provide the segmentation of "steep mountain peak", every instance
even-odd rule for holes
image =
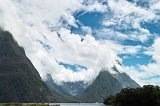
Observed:
[[[116,73],[120,73],[124,72],[124,70],[123,66],[119,60],[115,60],[113,64],[114,64],[112,68],[112,71],[115,71]]]
[[[116,66],[113,67],[111,68],[103,67],[100,72],[100,73],[106,71],[110,73],[111,74],[116,74],[120,72],[117,70],[112,69]]]
[[[117,64],[121,66],[122,66],[121,62],[117,59],[115,60],[115,64]]]
[[[123,88],[129,87],[132,88],[140,87],[140,85],[138,84],[132,79],[131,78],[126,72],[125,74],[125,71],[121,63],[119,61],[117,62],[116,63],[112,68],[112,71],[115,71],[117,73],[112,74],[121,84]]]
[[[116,72],[116,74],[111,73],[109,69],[105,68],[102,69],[99,73],[99,74],[90,86],[86,89],[84,93],[81,97],[82,101],[91,102],[103,102],[104,98],[105,98],[110,95],[112,95],[119,92],[122,88],[128,87],[133,88],[139,87],[140,86],[125,73],[123,72],[119,72],[119,71],[115,65],[112,69],[112,71]]]
[[[7,31],[0,31],[0,102],[49,102],[54,101],[54,102],[59,98],[62,97],[59,94],[53,91],[50,91],[48,88],[41,79],[41,78],[38,72],[31,62],[26,56],[24,51],[22,47],[19,46],[17,42],[13,39],[12,34]],[[63,98],[59,99],[61,100]],[[54,98],[53,96],[54,94]]]
[[[107,71],[114,75],[114,74],[123,73],[124,71],[124,69],[120,61],[118,59],[111,62],[113,63],[112,67],[108,68],[109,67],[104,67],[101,69],[101,73],[103,71]]]
[[[114,77],[112,75],[109,71],[102,69],[104,70],[101,70],[99,74],[95,80],[93,82],[85,91],[82,95],[81,97],[83,101],[90,102],[103,102],[104,98],[105,98],[110,95],[114,94],[118,92],[122,89],[122,87],[119,81]]]

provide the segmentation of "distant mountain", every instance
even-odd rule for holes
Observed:
[[[46,78],[45,82],[50,89],[53,90],[54,90],[59,93],[65,96],[72,96],[69,92],[62,88],[63,87],[55,83],[50,74],[48,74],[47,76],[47,80]]]
[[[118,92],[123,88],[120,82],[114,77],[113,76],[113,75],[106,70],[102,70],[94,81],[85,91],[81,96],[80,99],[81,97],[81,101],[86,102],[103,102],[106,97],[112,95],[112,94],[116,94]]]
[[[47,75],[47,80],[45,81],[48,86],[49,87],[53,90],[54,90],[65,96],[80,96],[85,90],[88,86],[87,84],[82,81],[72,82],[63,82],[60,84],[56,84],[50,75]]]
[[[108,70],[104,68],[99,74],[95,80],[89,85],[83,82],[84,81],[70,82],[63,82],[60,84],[55,83],[51,76],[47,74],[47,79],[44,83],[41,79],[40,75],[32,64],[31,62],[26,56],[23,48],[19,46],[17,42],[15,41],[10,33],[6,31],[0,31],[0,102],[103,102],[104,99],[108,96],[114,94],[118,92],[123,88],[128,87],[134,88],[140,86],[125,73],[120,72],[116,65],[111,70],[115,73],[114,74],[109,72]],[[120,63],[117,65],[121,65]]]
[[[41,79],[40,75],[32,64],[31,62],[26,56],[23,48],[19,46],[10,33],[6,31],[0,31],[0,102],[52,102],[61,101],[64,99],[61,95],[57,93],[53,90],[52,91],[50,90],[49,89]]]
[[[119,92],[124,88],[128,88],[126,87],[133,88],[141,87],[125,73],[120,70],[123,68],[120,62],[116,62],[113,68],[109,71],[107,68],[103,68],[100,72],[99,74],[93,82],[89,85],[88,85],[81,81],[75,82],[64,82],[58,85],[52,80],[51,76],[48,76],[48,78],[46,81],[47,85],[53,90],[55,90],[61,94],[66,96],[73,100],[73,101],[82,102],[103,102],[105,98],[111,95],[113,95]]]
[[[78,81],[74,82],[63,82],[61,85],[62,88],[69,92],[69,94],[71,94],[73,96],[78,96],[82,94],[88,86],[88,85],[83,82],[83,81]]]
[[[139,85],[133,80],[125,73],[124,72],[120,72],[120,71],[122,68],[122,66],[119,61],[117,62],[116,62],[114,66],[110,72],[107,68],[104,68],[102,69],[97,77],[93,83],[88,87],[84,93],[84,94],[81,95],[81,101],[90,102],[103,102],[105,98],[111,95],[115,95],[113,94],[117,93],[124,88],[136,88],[141,86]]]

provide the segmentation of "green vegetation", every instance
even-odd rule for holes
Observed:
[[[49,103],[0,103],[0,106],[49,106]],[[58,104],[54,105],[51,106],[61,106]]]
[[[0,106],[49,106],[49,104],[37,103],[0,103]]]
[[[160,106],[160,88],[159,86],[147,85],[146,85],[141,88],[137,88],[133,89],[134,88],[128,88],[122,89],[120,93],[118,93],[114,96],[109,96],[104,102],[104,104],[114,106]]]
[[[30,61],[26,56],[23,48],[19,46],[10,33],[6,31],[2,31],[1,33],[0,31],[0,101],[1,103],[28,102],[46,102],[51,101],[51,100],[55,101],[54,98],[52,99],[52,93],[48,88],[43,82],[39,74],[33,65]]]

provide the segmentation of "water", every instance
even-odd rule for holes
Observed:
[[[60,104],[60,106],[105,106],[105,105],[101,103],[50,103],[50,106],[59,105]]]

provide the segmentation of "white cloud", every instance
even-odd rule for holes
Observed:
[[[153,62],[146,65],[139,66],[141,67],[141,69],[154,74],[156,75],[160,75],[160,67],[159,69],[160,63],[160,46],[159,48],[160,42],[160,38],[158,38],[160,37],[156,38],[153,45],[149,48],[148,47],[148,51],[144,52],[147,54],[152,56],[152,58]]]
[[[92,29],[90,27],[84,26],[82,27],[81,27],[83,31],[87,33],[88,34],[92,34]]]
[[[160,38],[159,37],[155,39],[154,43],[149,49],[148,53],[150,56],[151,54],[153,59],[156,63],[160,62],[159,59],[160,61],[160,45],[159,47],[160,43]]]
[[[155,17],[155,15],[156,14],[152,13],[152,11],[139,7],[136,6],[136,5],[125,0],[109,0],[108,3],[109,6],[114,13],[114,14],[118,14],[122,16],[125,16],[135,13],[135,15],[142,17],[144,18],[142,19],[151,19]],[[117,8],[117,6],[121,7],[122,8]]]
[[[56,81],[74,81],[81,80],[88,81],[93,79],[98,73],[102,67],[113,67],[113,61],[117,58],[117,52],[121,49],[117,49],[120,45],[113,43],[115,42],[102,40],[98,41],[91,35],[87,35],[83,37],[84,41],[81,41],[81,35],[71,34],[70,30],[65,28],[61,28],[58,30],[59,36],[58,38],[57,31],[50,32],[52,31],[47,28],[55,27],[58,20],[62,15],[70,25],[76,26],[74,17],[72,16],[72,12],[80,6],[81,1],[69,0],[67,3],[62,0],[50,0],[42,1],[30,0],[26,1],[22,0],[7,0],[0,3],[0,8],[4,14],[2,15],[1,19],[3,19],[5,29],[11,31],[16,39],[20,45],[24,47],[27,55],[31,60],[34,65],[37,69],[42,77],[44,78],[47,73],[50,73]],[[78,64],[87,67],[87,70],[83,70],[78,72],[73,72],[73,70],[67,69],[57,63],[57,61],[66,63],[71,64]],[[92,7],[94,8],[90,7],[90,11],[95,9],[96,11],[100,11],[100,7],[97,3]],[[83,29],[91,33],[91,29],[84,26]],[[10,9],[7,9],[9,5]],[[49,49],[46,48],[48,45]]]
[[[91,2],[87,5],[82,5],[83,0],[66,0],[68,1],[60,0],[6,0],[0,0],[0,25],[11,32],[20,45],[24,47],[27,55],[31,60],[43,78],[47,73],[51,73],[53,77],[56,81],[76,81],[80,80],[89,81],[95,78],[99,71],[104,67],[111,68],[113,65],[115,60],[122,60],[116,55],[125,53],[131,54],[135,54],[139,52],[144,47],[138,46],[124,46],[117,43],[119,39],[120,40],[126,39],[137,40],[144,42],[148,39],[151,34],[148,30],[141,27],[140,23],[146,21],[154,19],[158,17],[154,11],[158,9],[159,3],[155,3],[151,4],[151,8],[149,9],[138,7],[134,4],[130,3],[125,0],[108,0],[108,6],[97,2],[99,1]],[[83,36],[83,41],[80,34],[72,34],[69,29],[63,27],[62,23],[58,23],[60,18],[64,18],[70,26],[71,25],[77,27],[76,21],[78,22],[73,16],[73,12],[85,10],[87,12],[99,12],[104,13],[108,11],[108,7],[113,13],[109,19],[107,18],[103,21],[104,29],[97,30],[98,34],[102,37],[106,36],[111,40],[98,40],[94,38],[91,34],[93,30],[89,27],[82,25],[82,29],[89,35]],[[126,67],[127,73],[134,79],[142,84],[147,83],[140,79],[145,76],[152,76],[159,72],[158,69],[160,64],[159,62],[160,48],[158,47],[160,40],[157,39],[147,53],[153,56],[152,58],[157,62],[146,65],[140,66],[138,68],[132,67]],[[88,68],[78,72],[68,69],[58,64],[57,61],[62,62],[69,64],[75,64],[82,65]],[[113,28],[105,28],[114,25],[114,28],[127,30],[127,28],[131,27],[139,31],[132,31],[128,34],[123,33],[119,31],[113,30]],[[143,70],[143,72],[138,72],[134,70],[136,69]],[[113,39],[117,39],[118,40],[111,41]]]
[[[160,8],[160,1],[158,0],[157,0],[152,4],[151,9],[156,11],[159,10],[160,10],[159,6]]]
[[[139,46],[123,46],[123,51],[121,51],[121,54],[126,54],[135,55],[142,50],[142,46],[138,45]]]
[[[148,40],[155,35],[152,35],[149,30],[142,27],[141,24],[143,22],[147,22],[151,20],[155,20],[159,19],[159,15],[157,15],[157,11],[158,13],[159,11],[158,5],[159,7],[159,2],[155,0],[153,0],[149,1],[150,5],[150,8],[146,9],[146,8],[137,7],[136,4],[127,2],[126,0],[109,0],[108,4],[112,12],[111,17],[112,18],[108,18],[108,16],[106,16],[106,20],[103,21],[104,24],[102,24],[108,28],[101,29],[100,34],[101,34],[107,37],[103,37],[106,38],[112,38],[114,41],[115,39],[122,40],[128,39],[133,40],[138,40],[142,42],[143,43]],[[125,67],[126,73],[127,73],[136,81],[140,84],[142,85],[147,84],[160,84],[156,81],[159,80],[156,76],[155,78],[155,76],[160,74],[160,68],[157,66],[160,66],[159,62],[160,49],[158,46],[160,41],[157,39],[156,39],[154,44],[150,47],[146,54],[152,56],[152,58],[155,62],[154,63],[150,63],[146,65],[142,65],[127,67]],[[122,55],[123,53],[135,55],[138,53],[144,54],[143,53],[144,49],[147,50],[147,49],[142,46],[123,46],[123,51],[121,51]],[[130,32],[126,33],[123,33],[119,31],[119,29],[126,30],[127,32],[127,30]],[[137,29],[134,31],[132,30],[130,31],[129,30],[130,28],[133,29]],[[114,32],[112,27],[113,27],[118,30],[114,30]],[[126,58],[130,58],[128,57],[124,57],[124,59]],[[117,8],[117,6],[119,7],[121,8]],[[101,32],[105,32],[104,34]],[[109,35],[111,35],[112,36],[107,36]]]
[[[127,73],[134,79],[142,85],[147,84],[152,84],[159,85],[160,83],[158,82],[159,78],[156,76],[160,76],[160,66],[159,68],[160,64],[160,46],[159,48],[160,42],[160,38],[156,38],[154,44],[150,47],[148,49],[145,53],[146,54],[152,56],[152,58],[153,62],[151,62],[146,65],[140,65],[136,66],[126,67],[126,70],[128,70]]]
[[[135,3],[131,3],[126,0],[108,0],[108,8],[110,8],[111,13],[109,17],[107,12],[106,17],[106,18],[107,19],[103,20],[103,24],[105,27],[98,32],[101,34],[103,33],[101,32],[106,32],[108,33],[104,35],[104,34],[102,35],[107,36],[104,38],[107,38],[108,37],[107,34],[109,33],[114,33],[111,35],[114,35],[117,40],[117,38],[123,40],[128,39],[135,40],[139,40],[142,42],[144,42],[148,40],[151,35],[151,34],[148,29],[143,28],[141,25],[142,22],[146,22],[157,18],[160,17],[153,11],[155,10],[151,9],[141,8],[141,7],[136,5]],[[151,6],[153,5],[152,1],[151,3],[150,2]],[[126,35],[124,37],[120,36],[122,35]],[[156,2],[155,4],[157,4]],[[110,38],[110,35],[109,37]],[[128,37],[125,37],[126,36]]]
[[[65,76],[62,77],[67,79],[64,80],[69,80],[67,77],[68,75],[72,80],[70,81],[73,81],[72,75],[73,76],[74,75],[83,75],[83,77],[75,77],[74,80],[77,80],[83,78],[84,81],[87,81],[93,79],[103,67],[107,67],[110,68],[114,65],[113,62],[113,61],[117,59],[117,52],[121,49],[120,45],[113,43],[115,42],[109,41],[103,41],[105,40],[98,41],[92,36],[91,35],[87,35],[84,37],[82,38],[84,39],[81,43],[81,39],[80,35],[72,34],[71,34],[69,30],[65,29],[62,28],[59,32],[63,41],[60,41],[58,37],[56,41],[56,37],[54,38],[53,45],[57,45],[52,48],[54,48],[54,52],[53,54],[57,61],[58,61],[70,64],[78,64],[86,67],[90,70],[92,70],[94,74],[92,75],[90,72],[86,71],[79,72],[77,73],[73,72],[70,70],[65,70],[66,72],[66,78]],[[53,70],[53,74],[54,76],[54,72]],[[70,74],[69,73],[67,74],[68,71]],[[58,78],[56,79],[61,79],[59,78]],[[117,49],[118,47],[119,49]],[[60,70],[59,68],[58,70]],[[85,72],[85,74],[83,73]],[[108,46],[109,45],[111,46]],[[72,74],[71,73],[72,72]]]
[[[26,0],[28,1],[20,0],[7,0],[3,1],[1,0],[0,3],[1,17],[0,17],[2,25],[6,29],[13,33],[16,36],[14,36],[19,43],[20,45],[25,46],[30,43],[24,43],[27,38],[25,35],[26,34],[31,30],[33,25],[37,32],[37,29],[38,31],[40,27],[45,27],[43,26],[47,23],[50,25],[54,26],[57,21],[58,23],[59,18],[63,15],[65,14],[67,9],[71,9],[73,10],[80,6],[80,4],[81,4],[79,0],[68,0],[68,2],[64,2],[63,0],[48,0],[42,1],[44,0],[39,0],[38,2],[35,0]],[[70,23],[74,24],[73,23],[74,20],[68,16],[68,20],[70,20]],[[36,36],[35,34],[34,36]]]
[[[94,2],[89,4],[89,5],[83,7],[83,8],[86,12],[86,10],[89,12],[94,12],[92,11],[96,12],[94,11],[98,12],[102,12],[102,13],[107,11],[107,5],[105,5],[101,3],[97,2],[99,1],[94,1]]]

